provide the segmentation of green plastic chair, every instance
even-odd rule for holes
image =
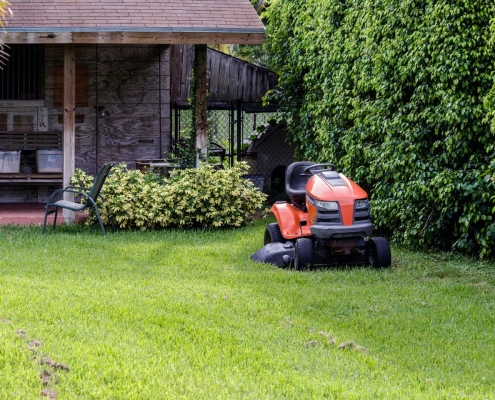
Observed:
[[[106,235],[106,231],[99,212],[96,202],[98,197],[104,200],[100,193],[102,187],[111,169],[116,163],[109,163],[103,165],[98,172],[91,188],[85,188],[70,186],[63,189],[56,190],[49,198],[46,204],[44,222],[42,232],[44,235],[46,228],[47,216],[54,213],[55,214],[53,226],[55,230],[58,211],[59,207],[73,211],[81,211],[89,207],[93,207],[104,235]],[[80,196],[86,200],[84,203],[77,203],[61,199],[65,192],[74,193],[75,196]],[[111,218],[109,216],[113,231],[116,231],[115,227]],[[52,201],[55,197],[56,201]],[[55,208],[50,210],[53,206]]]

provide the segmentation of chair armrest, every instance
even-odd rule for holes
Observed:
[[[68,186],[62,190],[71,189],[73,189],[82,190],[80,191],[85,190],[89,191],[90,189],[91,188],[81,187],[71,186]]]
[[[57,201],[61,199],[63,193],[73,193],[77,196],[82,196],[88,198],[89,198],[87,194],[82,191],[81,190],[85,190],[88,191],[91,189],[85,188],[80,188],[71,186],[67,186],[69,187],[62,189],[58,189],[54,191],[47,201],[47,205],[51,203],[52,203],[52,198],[54,198],[57,194],[58,196]],[[76,190],[78,189],[82,189],[80,190]]]

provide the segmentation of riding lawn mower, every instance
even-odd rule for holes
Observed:
[[[270,209],[278,221],[267,225],[264,236],[264,247],[252,255],[253,261],[269,263],[282,267],[294,266],[295,270],[305,270],[317,265],[368,264],[375,267],[391,267],[391,253],[388,241],[381,237],[371,237],[373,230],[367,193],[354,182],[338,171],[334,164],[320,164],[304,161],[290,164],[286,171],[285,189],[290,202],[278,201]]]

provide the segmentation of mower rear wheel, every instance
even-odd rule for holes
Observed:
[[[276,223],[271,223],[266,226],[264,237],[264,245],[266,245],[272,243],[285,243],[286,241],[282,235],[281,232],[279,225]]]
[[[381,237],[375,237],[367,240],[368,248],[368,260],[370,265],[376,268],[389,268],[391,265],[391,252],[390,247],[388,242],[385,238]]]
[[[296,270],[300,271],[305,270],[309,268],[313,265],[314,257],[314,245],[312,239],[308,238],[298,238],[295,243],[294,262],[294,266]]]

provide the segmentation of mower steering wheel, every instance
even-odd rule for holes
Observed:
[[[307,167],[303,170],[302,175],[309,174],[313,175],[315,173],[310,170],[315,169],[319,169],[318,173],[319,172],[328,170],[332,171],[336,170],[336,166],[334,164],[328,163],[324,163],[322,164],[317,164],[311,165]]]

